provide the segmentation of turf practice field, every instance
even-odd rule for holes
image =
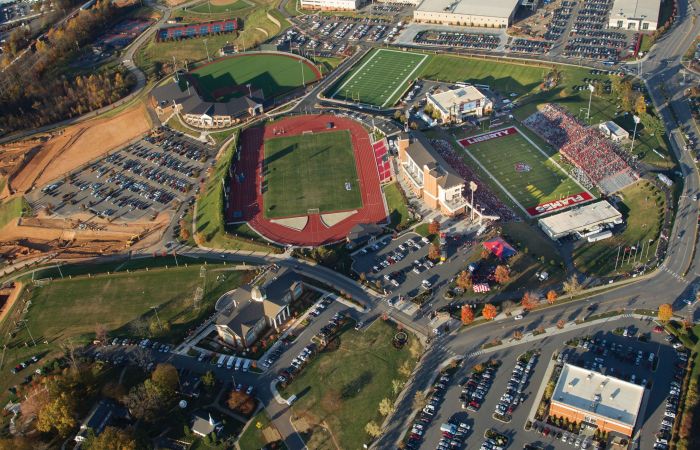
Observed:
[[[535,211],[538,206],[579,194],[586,200],[591,200],[590,193],[569,176],[558,164],[515,128],[505,129],[459,140],[469,157],[473,159],[520,207],[533,217],[546,211]]]
[[[371,52],[366,56],[332,88],[329,97],[344,100],[351,101],[383,107],[393,106],[401,97],[410,83],[418,77],[424,62],[428,59],[428,55],[385,49],[380,49]]]
[[[224,101],[232,97],[236,97],[248,94],[247,84],[251,84],[252,90],[262,89],[266,99],[270,98],[314,81],[320,76],[317,69],[307,62],[294,57],[278,54],[258,54],[256,55],[241,55],[220,59],[195,70],[191,74],[195,81],[210,100]]]
[[[275,218],[304,215],[313,210],[323,213],[360,208],[362,203],[350,133],[346,130],[341,130],[274,138],[264,141],[265,158],[264,163],[263,201],[266,218]]]

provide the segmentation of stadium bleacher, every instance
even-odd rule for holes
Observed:
[[[382,138],[382,139],[373,143],[372,146],[374,151],[375,159],[379,175],[380,183],[384,183],[391,180],[391,165],[389,161],[387,138]]]

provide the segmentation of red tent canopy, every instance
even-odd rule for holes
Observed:
[[[517,252],[513,247],[500,237],[498,237],[491,240],[484,242],[483,246],[488,250],[501,259],[505,259],[510,257],[516,254]]]

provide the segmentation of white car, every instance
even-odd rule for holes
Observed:
[[[515,316],[514,319],[515,320],[521,320],[523,319],[523,315],[519,314]]]

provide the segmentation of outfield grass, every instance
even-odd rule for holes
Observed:
[[[384,49],[378,49],[372,51],[358,62],[354,68],[337,82],[330,90],[329,97],[383,107],[393,106],[401,97],[410,83],[418,77],[421,72],[424,63],[428,60],[429,56],[416,53]]]
[[[206,94],[210,99],[223,101],[235,96],[236,94],[230,94],[214,98],[213,92],[233,86],[244,86],[251,84],[253,90],[262,88],[265,98],[270,98],[312,82],[318,79],[312,67],[301,60],[281,55],[269,54],[253,54],[224,58],[195,70],[192,73]],[[245,91],[237,95],[244,95],[249,92]]]
[[[419,342],[409,332],[409,342],[400,351],[393,347],[392,340],[397,331],[395,327],[380,320],[375,320],[370,326],[360,332],[348,329],[339,336],[339,346],[336,350],[323,352],[312,358],[310,363],[284,392],[285,397],[295,393],[298,399],[292,408],[295,415],[305,417],[314,424],[327,423],[340,447],[347,450],[360,449],[369,439],[364,429],[366,424],[371,421],[381,424],[383,418],[378,411],[379,402],[384,398],[395,399],[392,390],[392,379],[407,380],[398,370],[405,363],[410,370],[414,368],[421,351]]]
[[[272,218],[305,215],[309,209],[319,209],[320,213],[356,209],[362,206],[360,189],[350,134],[347,130],[342,130],[273,138],[265,141],[264,182],[263,200],[265,207],[265,217]]]
[[[236,12],[254,6],[243,0],[237,0],[237,1],[224,5],[216,5],[206,1],[187,9],[190,11],[201,14],[219,14],[232,12]]]
[[[647,246],[652,239],[651,247],[648,252],[649,259],[653,259],[657,244],[660,230],[664,215],[665,197],[659,189],[648,181],[642,180],[618,192],[623,200],[618,206],[627,222],[624,232],[615,235],[609,239],[594,243],[581,243],[573,252],[574,263],[579,270],[588,274],[601,276],[613,274],[619,247],[628,247],[645,244],[644,254],[647,255]],[[633,264],[618,264],[618,272],[625,272],[633,268]],[[638,257],[638,264],[643,264],[645,259]]]
[[[407,205],[401,192],[398,183],[394,182],[383,187],[384,196],[386,200],[389,213],[390,222],[390,226],[396,229],[403,229],[407,227],[411,220],[409,216]]]
[[[471,157],[482,165],[492,178],[497,179],[506,191],[511,196],[524,208],[530,208],[551,200],[556,200],[564,196],[585,191],[548,155],[544,153],[545,149],[538,149],[521,134],[517,133],[465,146],[465,152],[470,158],[465,159],[468,164],[472,163]]]
[[[12,221],[20,217],[25,212],[29,210],[29,206],[22,196],[15,197],[7,201],[0,203],[0,229]]]

